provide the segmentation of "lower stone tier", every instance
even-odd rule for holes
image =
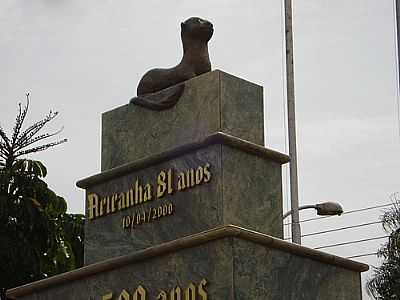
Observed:
[[[225,226],[182,238],[127,255],[111,259],[47,279],[9,290],[6,295],[11,299],[36,300],[71,299],[126,299],[143,300],[147,299],[168,300],[218,300],[237,299],[248,300],[284,300],[342,299],[357,300],[361,299],[360,272],[368,270],[368,266],[363,264],[286,242],[267,235],[234,226]]]

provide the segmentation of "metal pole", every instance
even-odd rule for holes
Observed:
[[[315,205],[302,205],[304,206],[300,206],[298,209],[299,211],[305,209],[311,209],[309,208],[317,209],[317,206]],[[282,218],[283,219],[284,219],[290,215],[292,214],[292,210],[290,210],[284,214]]]
[[[292,0],[284,0],[285,8],[285,27],[286,37],[285,41],[286,49],[286,79],[287,99],[288,123],[289,155],[291,159],[290,164],[290,192],[292,216],[292,223],[291,227],[292,231],[292,242],[294,243],[301,244],[301,233],[299,221],[299,213],[298,209],[299,205],[298,198],[298,187],[297,164],[296,135],[295,106],[294,74],[293,40],[292,21]]]
[[[399,21],[400,15],[400,1],[398,0],[396,0],[396,7],[395,7],[397,30],[397,48],[398,54],[397,56],[398,62],[395,63],[398,63],[400,66],[400,59],[399,61],[400,53],[400,19]],[[400,80],[398,83],[398,84],[400,88]],[[398,73],[398,78],[400,78],[399,74]],[[398,70],[400,69],[399,67]]]

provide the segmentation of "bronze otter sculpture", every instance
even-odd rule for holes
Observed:
[[[211,71],[211,65],[208,52],[208,42],[211,38],[213,34],[213,25],[209,21],[196,17],[191,17],[181,24],[181,36],[183,47],[183,56],[181,61],[177,66],[167,69],[153,69],[147,72],[141,79],[137,88],[137,97],[132,98],[129,103],[131,103],[155,110],[161,110],[170,108],[176,104],[183,92],[184,88],[184,81],[204,73]]]

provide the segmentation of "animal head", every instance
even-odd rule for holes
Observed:
[[[186,38],[198,40],[207,41],[206,42],[210,40],[213,34],[213,27],[212,23],[206,20],[202,19],[198,17],[192,17],[181,23],[181,32],[182,38]]]

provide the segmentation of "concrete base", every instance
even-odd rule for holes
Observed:
[[[31,300],[40,300],[61,299],[65,300],[110,299],[138,299],[142,300],[163,299],[203,300],[207,299],[220,300],[337,300],[361,300],[360,272],[369,269],[366,265],[282,241],[266,235],[232,226],[226,226],[160,245],[122,257],[109,260],[8,291],[7,295],[12,299]],[[181,293],[181,298],[176,298],[176,293]],[[175,299],[171,295],[171,289],[175,294]],[[139,293],[147,294],[140,298]]]

